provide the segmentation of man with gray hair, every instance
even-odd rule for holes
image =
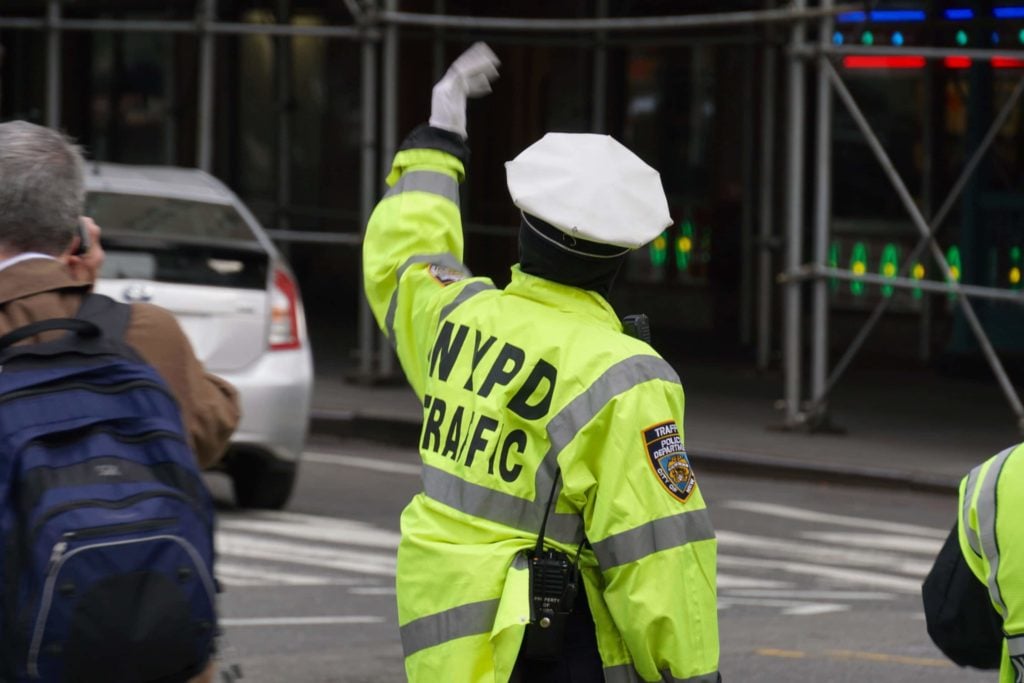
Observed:
[[[39,321],[74,318],[90,291],[104,260],[99,227],[82,215],[84,206],[83,159],[80,150],[62,133],[21,120],[0,124],[0,335]],[[174,317],[167,311],[151,304],[132,304],[122,340],[160,375],[179,407],[188,443],[200,466],[209,467],[222,457],[239,419],[238,397],[232,385],[206,372]],[[215,675],[211,652],[198,661],[181,663],[181,677],[159,678],[168,683],[206,683]],[[26,340],[38,342],[61,336],[54,330]],[[13,637],[0,626],[0,640],[10,643]],[[0,552],[6,551],[9,539],[0,538]],[[134,641],[127,640],[122,647],[134,647]]]

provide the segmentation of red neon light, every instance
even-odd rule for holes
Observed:
[[[843,58],[843,67],[849,69],[916,69],[924,67],[926,62],[925,58],[921,56],[883,56],[849,55]]]
[[[949,69],[968,69],[971,65],[971,59],[966,57],[958,56],[944,57],[944,66]]]
[[[1001,56],[992,57],[992,66],[995,68],[1024,68],[1024,59]]]

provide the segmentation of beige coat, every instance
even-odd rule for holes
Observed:
[[[240,417],[237,392],[229,383],[205,371],[175,318],[166,310],[151,304],[133,304],[131,319],[125,333],[125,341],[160,373],[178,402],[191,444],[201,466],[208,469],[222,457]],[[31,322],[53,318],[74,316],[90,286],[73,280],[60,262],[47,259],[32,259],[14,264],[0,272],[0,335]]]

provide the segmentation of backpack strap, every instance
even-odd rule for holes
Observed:
[[[104,336],[110,339],[122,339],[130,320],[132,311],[130,305],[118,302],[106,296],[93,293],[87,293],[76,315],[78,319],[93,324],[99,328]]]
[[[0,337],[0,351],[5,349],[25,339],[48,331],[59,330],[65,330],[72,331],[83,337],[95,337],[101,334],[100,328],[95,324],[89,321],[72,318],[56,318],[33,322],[12,331]]]

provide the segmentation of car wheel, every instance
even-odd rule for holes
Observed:
[[[265,457],[255,457],[251,454],[242,453],[232,461],[229,467],[229,474],[232,480],[235,498],[237,505],[244,508],[281,509],[287,504],[294,487],[297,471],[297,463],[276,460]]]

